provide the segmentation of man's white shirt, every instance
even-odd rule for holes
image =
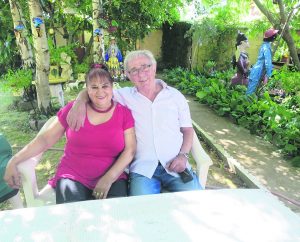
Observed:
[[[118,102],[130,109],[135,120],[135,126],[137,142],[137,148],[134,160],[130,166],[130,172],[134,172],[145,176],[151,178],[159,162],[165,167],[167,162],[172,161],[178,154],[182,145],[183,139],[183,135],[180,131],[180,127],[192,127],[192,123],[188,104],[184,96],[177,90],[169,86],[161,80],[155,80],[162,85],[162,89],[158,94],[153,102],[138,92],[135,87],[127,87],[114,90],[114,99]],[[177,173],[166,171],[170,174],[177,177]],[[186,167],[190,168],[189,163]]]

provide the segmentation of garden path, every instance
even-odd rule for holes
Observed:
[[[234,124],[227,118],[218,116],[217,114],[206,105],[200,103],[194,100],[194,97],[187,96],[193,120],[201,129],[205,135],[212,139],[215,144],[223,150],[223,153],[238,162],[245,170],[249,172],[258,183],[272,192],[286,197],[299,203],[300,205],[300,168],[292,167],[289,163],[279,152],[273,145],[257,136],[250,134],[248,130],[240,126]],[[300,214],[300,207],[296,206],[285,199],[281,199],[284,203],[294,211]]]

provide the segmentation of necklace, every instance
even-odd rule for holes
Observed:
[[[90,103],[90,107],[96,112],[101,113],[106,113],[110,111],[114,106],[114,103],[112,99],[111,101],[111,105],[105,110],[100,110],[94,107],[92,103]]]

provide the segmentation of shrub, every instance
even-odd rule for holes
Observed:
[[[9,69],[7,73],[3,76],[2,77],[1,87],[4,91],[8,91],[11,90],[15,92],[18,92],[25,88],[27,88],[31,85],[32,79],[32,70],[30,69],[23,69],[13,70]]]
[[[240,125],[249,129],[251,133],[259,135],[271,142],[282,150],[287,155],[294,157],[293,162],[294,165],[298,164],[300,155],[300,126],[299,103],[294,104],[296,95],[293,91],[299,88],[298,80],[291,80],[299,75],[299,73],[291,72],[291,78],[285,69],[275,74],[274,79],[269,81],[271,86],[276,81],[278,85],[287,88],[287,95],[280,104],[265,91],[262,96],[258,97],[254,95],[249,97],[245,95],[246,87],[240,86],[230,87],[230,80],[232,76],[232,71],[216,72],[212,76],[205,78],[201,75],[179,68],[176,69],[169,71],[165,74],[166,81],[180,90],[184,93],[195,95],[201,103],[206,103],[215,110],[218,115],[231,117]]]

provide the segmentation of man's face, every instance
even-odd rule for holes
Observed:
[[[155,81],[156,65],[157,64],[152,64],[150,60],[147,57],[141,56],[131,60],[128,64],[128,71],[126,71],[126,73],[128,77],[133,83],[137,88],[139,90],[142,88],[146,87],[151,84]]]

